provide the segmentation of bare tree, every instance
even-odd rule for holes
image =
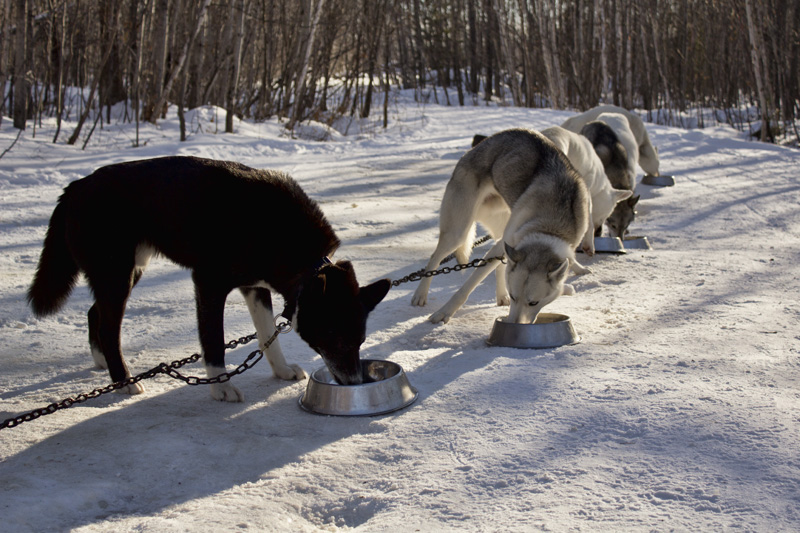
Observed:
[[[22,130],[26,129],[26,123],[28,116],[28,106],[30,94],[30,86],[28,79],[29,65],[27,61],[28,57],[28,21],[29,13],[27,0],[15,0],[16,12],[16,29],[14,75],[14,113],[13,120],[15,128]]]

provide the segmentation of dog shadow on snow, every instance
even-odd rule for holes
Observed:
[[[236,381],[248,400],[243,403],[225,403],[212,400],[206,387],[177,386],[162,394],[154,394],[152,386],[139,398],[110,394],[73,408],[91,411],[114,407],[55,433],[21,452],[0,461],[0,498],[9,504],[4,512],[6,524],[30,524],[34,529],[73,528],[103,520],[111,516],[152,515],[174,505],[213,495],[249,482],[256,482],[266,474],[297,461],[305,454],[352,435],[371,431],[369,418],[337,418],[335,423],[327,423],[326,418],[303,412],[297,402],[306,382],[286,382],[275,379],[263,367],[260,375],[252,371]],[[45,419],[29,422],[20,427],[3,430],[0,438],[14,438],[14,430],[24,434],[27,424],[49,424],[48,419],[63,416],[56,412]],[[49,501],[47,517],[27,505],[14,502]]]

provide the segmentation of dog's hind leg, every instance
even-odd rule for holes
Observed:
[[[268,348],[265,343],[275,334],[275,328],[271,294],[269,289],[258,287],[239,288],[243,295],[257,332],[259,347],[265,354],[276,377],[286,380],[301,380],[307,378],[307,374],[299,365],[287,363],[277,337]]]
[[[458,250],[463,259],[468,241],[474,234],[474,227],[477,211],[484,191],[479,190],[477,177],[470,172],[460,169],[458,165],[453,176],[447,185],[440,209],[440,232],[437,246],[424,270],[433,272],[447,255]],[[412,298],[412,305],[419,306],[426,306],[428,293],[432,281],[431,277],[424,277],[420,282]]]
[[[225,353],[224,329],[223,324],[225,303],[228,292],[212,281],[207,283],[203,280],[213,279],[212,275],[201,276],[195,270],[192,275],[195,286],[195,290],[198,324],[198,330],[204,364],[208,378],[214,378],[226,372],[224,357]],[[239,402],[245,401],[243,393],[229,382],[210,384],[211,396],[218,401]]]
[[[491,261],[485,267],[476,268],[466,282],[451,298],[445,305],[436,312],[430,316],[430,321],[434,323],[442,322],[447,323],[459,308],[465,303],[469,296],[480,283],[494,270],[501,264],[499,261]],[[488,251],[484,258],[499,256],[504,254],[504,241],[501,239]]]
[[[107,369],[113,382],[117,383],[132,377],[122,354],[120,338],[122,321],[126,304],[132,285],[133,277],[117,276],[109,276],[107,272],[118,272],[125,271],[105,264],[103,274],[95,275],[91,272],[87,272],[87,278],[97,300],[89,312],[89,334],[93,357],[96,363]],[[120,393],[137,394],[144,392],[144,387],[139,383],[133,383],[116,390]]]
[[[108,364],[101,348],[98,326],[99,314],[96,302],[88,311],[88,316],[89,342],[91,354],[96,366],[102,369],[108,369]],[[144,269],[136,267],[134,271],[132,282],[132,286],[135,286],[141,278]]]

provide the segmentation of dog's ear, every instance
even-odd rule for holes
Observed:
[[[626,189],[613,189],[612,193],[613,197],[614,203],[618,203],[631,197],[633,193],[633,191]],[[638,201],[638,196],[637,199]]]
[[[629,207],[634,207],[638,202],[640,198],[640,194],[636,196],[630,197],[627,201]]]
[[[376,307],[378,303],[384,299],[391,287],[391,281],[388,279],[383,279],[366,286],[359,288],[359,296],[367,313],[371,312]]]
[[[565,259],[565,260],[548,273],[548,278],[551,283],[556,282],[561,279],[565,277],[567,270],[569,267],[569,259]]]
[[[523,255],[514,248],[507,243],[504,243],[505,253],[508,259],[516,263],[520,262],[524,259]]]

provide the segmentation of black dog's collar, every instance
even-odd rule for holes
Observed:
[[[313,268],[314,274],[315,275],[325,266],[331,264],[332,264],[332,262],[329,257],[325,256],[321,260],[317,262]]]
[[[315,276],[326,266],[332,264],[332,262],[329,257],[325,256],[316,263],[309,271],[309,273],[303,275],[298,288],[295,295],[292,299],[287,301],[281,316],[290,321],[291,321],[296,310],[299,293],[302,289],[303,282],[308,278]]]

